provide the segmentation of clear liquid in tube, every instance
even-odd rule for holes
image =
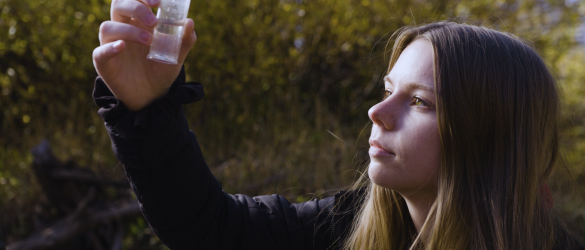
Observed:
[[[158,23],[154,31],[150,52],[147,57],[149,59],[168,64],[177,64],[184,30],[184,26],[186,22],[186,10],[183,8],[188,8],[189,4],[189,1],[179,0],[170,0],[168,1],[162,1],[157,14]]]

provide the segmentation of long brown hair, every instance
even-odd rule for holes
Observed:
[[[559,154],[559,90],[552,76],[540,56],[529,46],[520,39],[512,35],[482,27],[446,22],[440,22],[417,27],[409,27],[399,30],[396,34],[388,72],[392,69],[402,51],[415,39],[426,39],[432,44],[434,52],[434,74],[437,103],[437,117],[441,143],[441,164],[438,177],[437,197],[421,230],[417,233],[411,221],[404,201],[398,193],[379,186],[362,177],[355,186],[366,185],[368,191],[364,202],[356,216],[350,236],[345,242],[344,249],[517,249],[570,249],[572,242],[565,229],[552,214],[546,203],[546,198],[541,190],[551,173]]]

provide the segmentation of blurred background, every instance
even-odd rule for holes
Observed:
[[[208,164],[227,192],[254,195],[278,193],[296,202],[329,195],[336,190],[349,187],[362,170],[366,161],[370,124],[366,111],[381,98],[380,78],[385,74],[389,55],[385,49],[389,36],[399,27],[441,20],[453,20],[486,26],[515,34],[532,44],[544,58],[563,88],[562,144],[566,167],[571,173],[560,171],[555,178],[573,186],[549,184],[555,197],[555,210],[581,241],[585,241],[585,102],[585,0],[335,0],[192,0],[189,17],[194,20],[198,41],[185,62],[187,79],[204,83],[206,96],[202,101],[184,107],[192,130],[197,134]],[[111,0],[0,0],[0,164],[0,228],[7,246],[39,234],[45,237],[52,234],[48,229],[76,211],[87,213],[112,199],[134,199],[126,187],[115,186],[125,182],[124,170],[112,153],[109,139],[91,96],[96,73],[91,60],[92,50],[99,45],[98,30],[101,22],[108,20]],[[139,214],[131,213],[111,222],[105,222],[72,237],[78,243],[65,243],[58,248],[113,249],[165,249]],[[33,162],[35,158],[30,151],[46,138],[56,157],[64,162],[59,168],[86,173],[108,184],[78,186],[84,206],[77,204],[62,207],[55,204]]]

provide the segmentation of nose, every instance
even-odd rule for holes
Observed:
[[[387,130],[391,130],[395,129],[397,112],[396,108],[396,104],[391,102],[392,101],[387,99],[371,107],[368,112],[368,115],[374,124],[378,126]]]

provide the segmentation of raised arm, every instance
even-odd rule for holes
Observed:
[[[187,83],[181,65],[196,41],[192,19],[187,22],[178,65],[167,65],[146,59],[153,29],[156,24],[151,9],[160,3],[156,0],[114,0],[111,9],[112,21],[103,22],[99,34],[101,46],[95,49],[93,55],[94,65],[99,75],[95,82],[94,97],[111,139],[114,153],[123,164],[128,178],[141,206],[143,214],[153,230],[165,244],[174,249],[325,249],[334,242],[335,233],[331,211],[335,198],[315,200],[299,204],[291,204],[280,195],[252,197],[242,195],[230,195],[223,192],[219,183],[212,175],[205,162],[195,136],[189,129],[181,108],[182,104],[198,101],[204,96],[201,84],[191,82]]]
[[[123,164],[128,178],[141,206],[144,216],[155,233],[172,249],[327,249],[333,242],[335,237],[331,209],[335,200],[333,197],[321,200],[315,200],[298,204],[291,204],[281,196],[276,195],[256,197],[252,198],[244,195],[230,195],[223,192],[219,183],[212,175],[205,162],[195,136],[189,129],[181,108],[182,104],[197,101],[203,97],[203,89],[200,84],[191,82],[185,84],[185,76],[183,70],[165,96],[152,102],[149,106],[137,112],[129,111],[109,90],[99,76],[95,83],[94,98],[100,108],[99,113],[104,120],[111,139],[114,153]],[[338,229],[337,235],[343,231]]]

